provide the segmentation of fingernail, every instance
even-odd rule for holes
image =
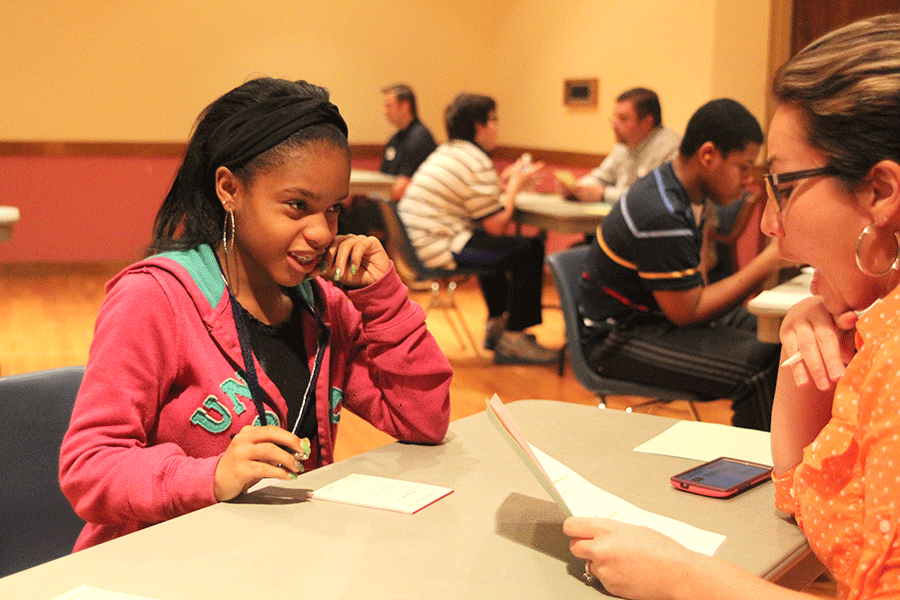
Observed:
[[[350,273],[351,275],[355,275],[357,272],[357,266],[355,265],[351,265],[350,269]]]
[[[295,459],[301,461],[308,459],[311,453],[311,447],[308,438],[300,438],[301,451],[294,454]]]
[[[340,268],[336,268],[334,273],[333,276],[333,281],[339,281],[341,276],[341,270]]]
[[[294,473],[290,473],[289,476],[290,479],[292,480],[296,480],[298,477],[298,475]]]

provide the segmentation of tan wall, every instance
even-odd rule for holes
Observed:
[[[463,88],[493,94],[500,104],[501,144],[582,152],[607,152],[613,143],[607,120],[616,94],[629,87],[642,84],[660,91],[666,124],[681,131],[694,109],[709,98],[728,95],[740,100],[762,119],[765,99],[769,0],[564,0],[252,0],[137,1],[55,0],[5,0],[0,26],[0,57],[5,81],[0,87],[0,141],[41,140],[124,141],[183,141],[201,107],[250,76],[261,74],[306,79],[327,86],[350,124],[352,143],[382,143],[391,131],[381,115],[379,87],[398,80],[410,81],[419,94],[423,119],[443,140],[442,110],[451,97]],[[562,81],[569,77],[600,77],[599,107],[575,110],[562,106]]]

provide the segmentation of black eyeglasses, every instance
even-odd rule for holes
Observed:
[[[836,175],[839,171],[833,166],[829,165],[824,167],[785,173],[775,174],[768,173],[764,175],[769,200],[774,204],[780,213],[783,207],[784,201],[779,191],[778,186],[782,184],[822,175]]]

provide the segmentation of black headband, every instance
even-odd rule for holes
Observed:
[[[222,166],[233,168],[243,166],[255,157],[276,146],[298,131],[317,124],[334,124],[346,138],[348,129],[336,106],[324,99],[293,96],[279,96],[256,103],[241,110],[227,118],[210,136],[207,143],[211,151],[207,172]]]

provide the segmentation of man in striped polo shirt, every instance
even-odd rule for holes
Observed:
[[[428,267],[454,269],[457,265],[495,267],[494,273],[478,277],[488,310],[485,347],[494,350],[496,364],[550,364],[558,361],[559,351],[541,346],[526,329],[541,323],[544,247],[541,239],[504,234],[513,217],[517,193],[532,180],[543,164],[531,164],[521,159],[498,175],[489,154],[496,146],[498,133],[496,103],[488,96],[463,92],[446,108],[445,119],[449,141],[439,146],[417,170],[398,205],[398,210],[419,256]]]

